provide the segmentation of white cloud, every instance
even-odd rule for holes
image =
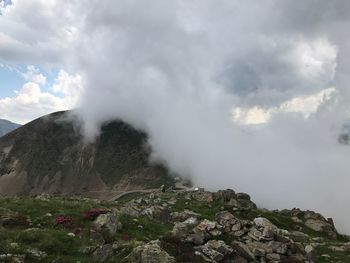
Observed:
[[[232,113],[233,119],[236,123],[243,125],[247,125],[262,124],[267,123],[275,116],[279,114],[288,113],[297,113],[301,115],[305,118],[309,118],[311,114],[316,113],[321,105],[332,99],[332,96],[336,94],[337,90],[334,88],[328,88],[312,95],[308,95],[296,97],[284,102],[277,107],[264,108],[257,106],[252,107],[248,108],[236,107],[232,109]]]
[[[71,96],[77,98],[80,94],[82,90],[82,78],[79,74],[73,75],[71,75],[65,71],[61,69],[59,72],[54,85],[52,86],[52,90],[56,93],[61,93],[67,96]]]
[[[24,73],[22,73],[23,78],[27,81],[36,83],[40,85],[45,85],[46,83],[46,77],[42,74],[40,73],[38,67],[37,69],[34,65],[30,65],[28,66],[27,67],[27,71]]]
[[[50,88],[55,92],[54,94],[43,90],[42,85],[46,84],[46,77],[42,75],[36,67],[32,66],[28,66],[28,71],[22,75],[28,82],[25,83],[20,90],[15,92],[15,96],[2,99],[0,99],[0,118],[9,119],[9,120],[23,124],[34,119],[52,112],[70,109],[74,108],[78,101],[82,88],[81,77],[78,75],[71,75],[61,69],[55,80],[55,84]]]

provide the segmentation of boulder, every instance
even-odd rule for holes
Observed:
[[[288,249],[287,245],[284,243],[276,241],[272,241],[268,243],[268,245],[272,250],[275,253],[282,254],[286,254]]]
[[[105,214],[102,214],[98,216],[94,222],[94,224],[97,230],[100,231],[104,231],[106,230],[110,235],[114,235],[118,230],[122,229],[122,225],[118,218],[115,214],[109,213]]]
[[[179,222],[175,222],[172,232],[172,235],[179,238],[185,238],[188,234],[189,232],[187,224]]]
[[[237,193],[236,195],[238,200],[239,199],[249,201],[251,200],[250,196],[246,193]]]
[[[200,224],[196,226],[196,228],[202,231],[209,231],[215,229],[217,225],[217,223],[206,219],[204,220],[200,223]]]
[[[316,251],[311,245],[307,245],[305,248],[306,256],[306,260],[310,263],[312,263],[316,261]]]
[[[338,238],[337,237],[337,233],[333,226],[328,222],[324,220],[310,218],[305,221],[305,225],[310,228],[316,231],[325,233],[330,237],[334,239]]]
[[[218,192],[214,193],[214,199],[217,201],[225,203],[229,203],[231,199],[236,199],[237,197],[235,191],[231,189],[227,189],[225,190],[219,190]]]
[[[254,255],[244,243],[237,241],[233,241],[231,245],[233,249],[233,250],[238,256],[242,257],[248,261],[254,261],[255,258]]]
[[[196,218],[197,220],[202,217],[201,216],[201,215],[192,211],[185,209],[184,211],[180,212],[172,212],[170,215],[170,217],[173,222],[177,221],[181,222],[185,221],[190,218]]]
[[[226,245],[224,241],[220,240],[209,240],[205,245],[201,246],[195,248],[198,253],[197,254],[202,256],[205,260],[210,259],[210,262],[220,262],[226,256],[232,253],[234,251],[233,250],[230,246]]]
[[[155,240],[150,242],[146,244],[141,245],[137,247],[132,251],[128,257],[130,263],[175,263],[175,259],[172,257],[166,252],[161,249],[159,240]]]
[[[254,224],[250,231],[248,235],[253,239],[257,241],[263,240],[266,241],[270,241],[274,239],[274,237],[275,233],[279,230],[278,229],[275,225],[273,225],[268,219],[260,217],[254,219]]]
[[[266,255],[266,259],[270,262],[280,262],[281,256],[279,254],[275,253],[269,253]]]
[[[112,245],[108,244],[101,246],[96,249],[93,253],[92,258],[93,262],[106,262],[109,258],[113,256],[113,250]]]

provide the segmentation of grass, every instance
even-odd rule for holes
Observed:
[[[327,243],[327,245],[321,245],[316,248],[317,254],[317,258],[316,262],[322,263],[345,262],[350,262],[350,253],[348,252],[340,252],[334,251],[329,248],[329,244],[330,245],[338,246],[342,244],[340,244],[336,242],[330,242],[332,243]],[[331,257],[325,257],[321,255],[328,255]]]
[[[173,205],[171,209],[176,212],[181,212],[187,209],[199,214],[204,218],[210,220],[214,220],[215,218],[215,214],[221,210],[222,205],[218,202],[214,201],[209,203],[197,201],[198,200],[188,200],[184,198],[180,197],[175,204],[176,205]]]
[[[115,237],[114,236],[114,241],[123,240],[127,240],[132,239],[146,242],[151,240],[160,239],[172,230],[173,226],[170,224],[163,224],[149,219],[144,217],[134,218],[128,215],[121,215],[120,220],[123,225],[123,229],[117,233]]]
[[[31,224],[27,230],[22,226],[0,227],[0,249],[1,253],[9,253],[22,255],[27,253],[28,249],[36,249],[44,252],[49,256],[40,262],[50,262],[58,257],[64,262],[75,262],[79,261],[82,263],[92,261],[79,251],[81,248],[90,244],[89,237],[87,231],[91,226],[92,222],[84,219],[83,213],[92,208],[100,206],[92,201],[88,201],[60,198],[47,200],[28,198],[6,198],[0,200],[0,216],[5,216],[10,213],[25,216],[30,220]],[[70,230],[55,224],[55,217],[59,215],[68,215],[72,217],[74,221],[74,225],[83,229],[82,233],[75,237],[68,236]],[[26,262],[38,262],[38,259],[34,258],[26,257]],[[19,247],[11,246],[10,243],[17,243]],[[47,216],[48,212],[53,216]]]

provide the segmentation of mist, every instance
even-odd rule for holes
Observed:
[[[212,190],[231,188],[249,193],[259,206],[270,208],[288,208],[299,207],[318,211],[329,217],[333,217],[340,230],[350,233],[350,212],[342,205],[350,199],[349,155],[350,148],[338,143],[338,137],[349,116],[349,93],[348,89],[349,63],[349,38],[343,30],[349,28],[350,6],[349,1],[333,1],[331,5],[324,1],[263,1],[172,1],[90,1],[90,6],[79,31],[79,41],[75,42],[74,62],[81,71],[85,82],[85,91],[81,99],[80,112],[85,122],[85,133],[90,139],[98,135],[101,124],[111,119],[121,119],[148,133],[153,161],[161,161],[172,171],[191,179],[195,185]],[[280,105],[296,98],[309,96],[330,88],[334,90],[330,96],[319,101],[309,111],[295,109],[281,110]],[[232,109],[249,109],[256,106],[264,112],[274,109],[266,121],[253,125],[254,116],[243,125],[232,116]]]
[[[338,143],[338,137],[349,120],[350,90],[348,86],[350,73],[350,37],[346,30],[350,27],[350,0],[323,1],[319,0],[301,1],[285,0],[247,1],[229,0],[156,0],[148,1],[106,0],[72,1],[63,7],[54,1],[27,1],[15,0],[13,6],[0,9],[4,15],[0,29],[15,39],[11,48],[7,46],[3,56],[7,61],[18,62],[16,48],[21,48],[21,58],[39,64],[58,65],[82,75],[84,89],[78,107],[78,112],[84,123],[84,133],[90,141],[99,135],[101,124],[118,118],[148,133],[152,153],[151,161],[163,162],[171,171],[191,179],[194,185],[213,190],[230,188],[249,193],[259,206],[273,209],[298,207],[317,211],[334,218],[339,230],[350,233],[350,212],[344,205],[350,198],[350,161],[350,147]],[[21,18],[29,25],[51,20],[56,21],[39,31],[34,26],[29,30],[5,18],[13,16],[15,21],[21,19],[11,9],[37,10],[39,5],[43,9],[34,18],[31,11]],[[37,36],[35,41],[29,40],[32,35]],[[0,42],[0,55],[3,50]]]

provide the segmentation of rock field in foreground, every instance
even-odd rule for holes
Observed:
[[[72,198],[41,196],[34,198],[0,198],[0,262],[110,262],[137,262],[141,263],[170,262],[235,262],[239,263],[256,262],[282,262],[287,263],[310,262],[350,262],[350,247],[349,238],[338,233],[331,219],[327,219],[317,213],[298,209],[275,211],[257,208],[247,194],[226,190],[213,193],[204,191],[178,191],[170,190],[127,195],[114,202],[100,201],[76,197]]]

